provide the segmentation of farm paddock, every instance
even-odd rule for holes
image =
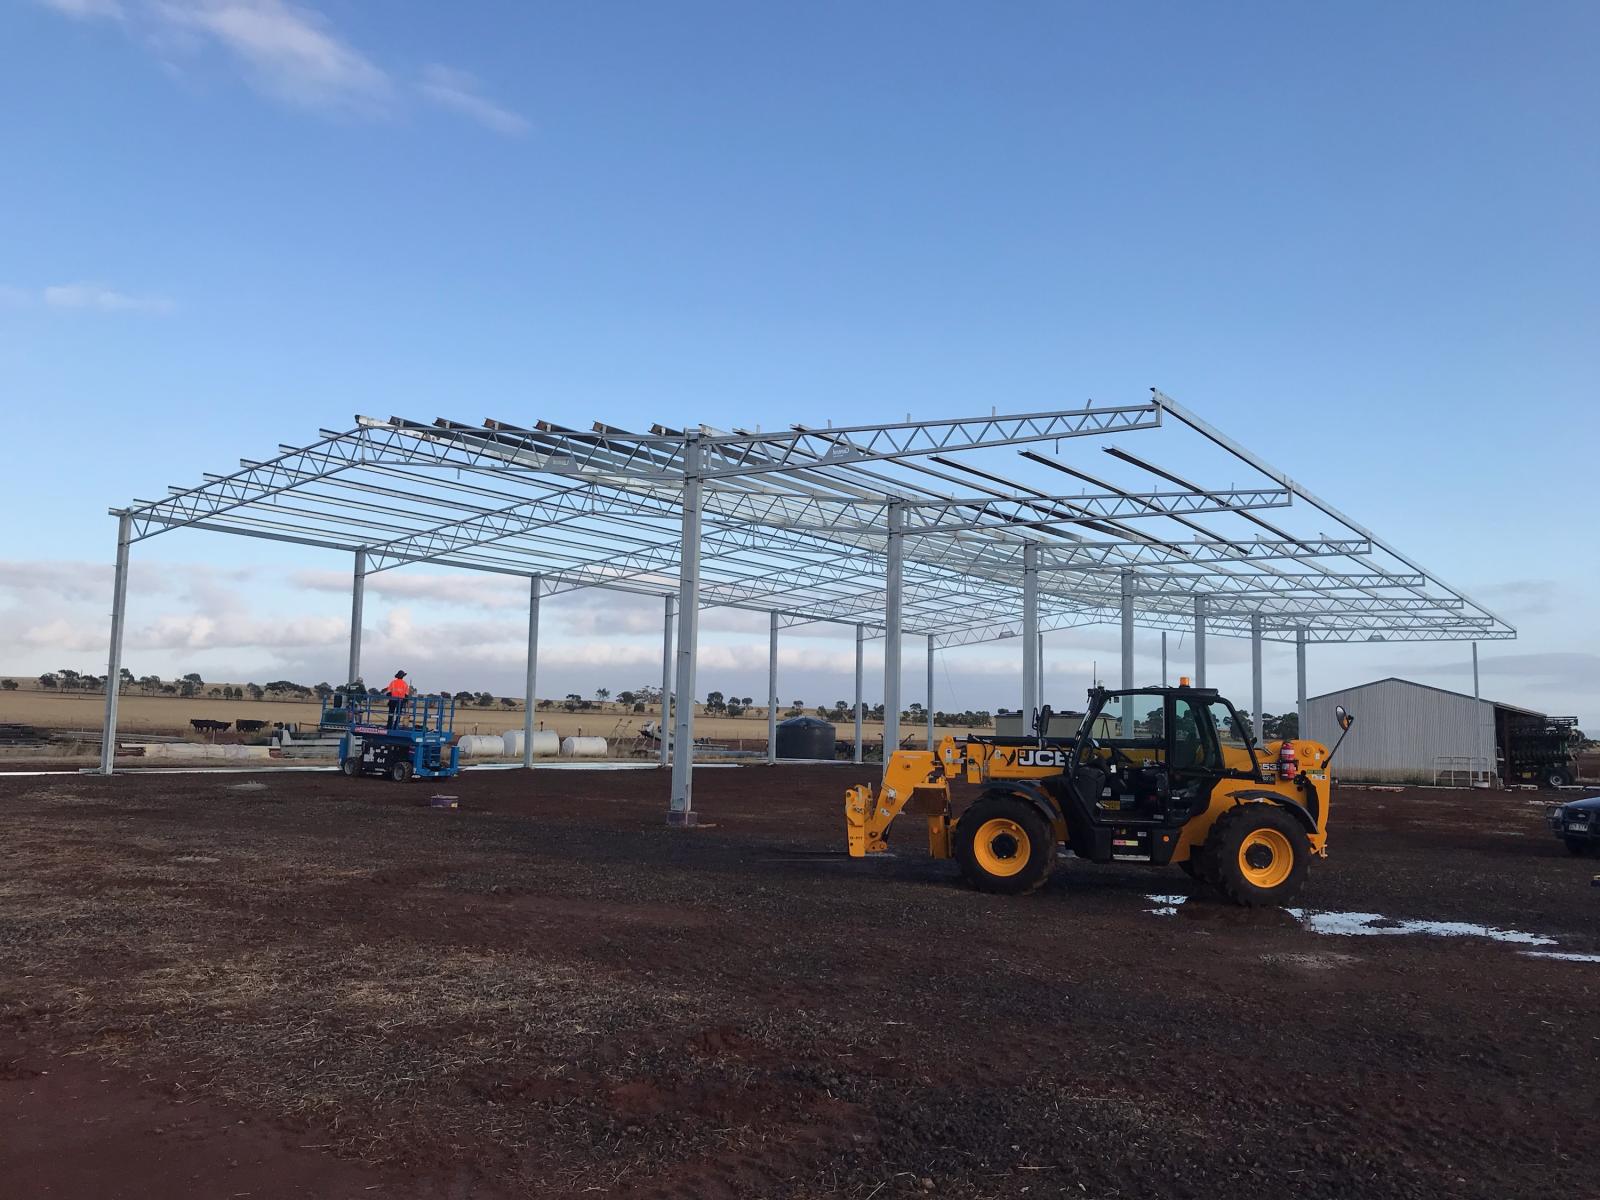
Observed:
[[[1600,861],[1572,858],[1548,833],[1530,793],[1336,792],[1329,861],[1313,865],[1307,909],[1375,914],[1370,937],[1322,934],[1288,913],[1237,911],[1203,897],[1180,872],[1064,863],[1041,894],[1009,900],[962,889],[951,864],[927,859],[914,822],[896,828],[901,857],[865,863],[844,858],[841,793],[873,768],[748,767],[697,772],[698,830],[665,827],[666,775],[649,771],[468,771],[444,788],[346,779],[330,773],[59,775],[0,779],[0,1192],[61,1198],[208,1197],[855,1197],[1592,1197],[1600,1183],[1600,962],[1531,957],[1524,951],[1600,952]],[[1477,923],[1556,938],[1549,946],[1391,931],[1409,919]],[[439,790],[460,796],[457,812],[422,806]]]

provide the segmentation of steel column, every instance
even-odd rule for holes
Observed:
[[[1023,667],[1021,714],[1021,727],[1024,734],[1029,733],[1032,716],[1039,703],[1038,660],[1039,639],[1038,590],[1039,546],[1029,541],[1023,548],[1023,617],[1022,621]]]
[[[1167,631],[1161,631],[1161,682],[1163,687],[1168,687],[1168,658]]]
[[[1134,636],[1134,608],[1136,581],[1133,572],[1124,570],[1121,574],[1121,688],[1128,691],[1135,687]],[[1125,696],[1121,702],[1121,737],[1134,738],[1134,722],[1133,699]]]
[[[364,582],[367,564],[366,550],[360,549],[354,553],[354,567],[352,591],[352,610],[349,646],[348,666],[345,683],[353,683],[362,677],[360,668],[364,599]]]
[[[1303,627],[1296,630],[1297,706],[1298,737],[1308,737],[1307,720],[1307,698],[1306,631]]]
[[[661,688],[661,710],[657,730],[659,766],[664,767],[668,766],[670,759],[673,670],[673,630],[675,615],[675,595],[669,594],[664,597],[663,650]]]
[[[1044,652],[1044,634],[1042,630],[1037,639],[1037,692],[1041,706],[1048,694],[1046,676],[1046,668]]]
[[[935,744],[934,698],[935,672],[935,645],[933,636],[929,635],[927,639],[926,722],[927,748],[931,750]]]
[[[102,736],[100,774],[113,775],[116,744],[118,705],[120,693],[127,582],[132,525],[130,516],[123,512],[119,517],[106,687],[106,702]]]
[[[692,801],[693,740],[693,711],[697,652],[703,504],[701,474],[704,462],[704,449],[697,431],[689,431],[684,446],[685,469],[683,482],[675,688],[674,738],[669,823],[688,826],[695,823]]]
[[[1485,775],[1486,784],[1492,786],[1493,782],[1494,764],[1488,757],[1481,754],[1483,747],[1483,727],[1479,672],[1478,644],[1475,640],[1471,643],[1475,709],[1475,725],[1474,746],[1479,757],[1484,757],[1486,766]],[[1472,772],[1469,763],[1469,786],[1472,781]]]
[[[902,585],[904,542],[904,506],[900,503],[891,503],[888,510],[887,552],[885,610],[884,709],[884,759],[885,765],[900,739],[899,729],[901,700],[902,633]]]
[[[540,576],[530,576],[530,593],[526,663],[523,768],[532,770],[534,763],[534,752],[535,714],[537,705],[536,690],[540,603],[542,580]]]
[[[770,614],[769,651],[769,679],[767,724],[768,728],[767,749],[767,764],[775,764],[777,760],[777,680],[778,658],[779,614],[774,610]]]
[[[1193,682],[1196,688],[1206,687],[1206,596],[1197,594],[1194,599],[1194,635],[1195,677]]]
[[[863,760],[863,694],[865,627],[859,622],[856,627],[854,731],[854,747],[853,762],[859,765]]]
[[[1261,615],[1253,612],[1251,619],[1252,708],[1252,725],[1258,742],[1262,740],[1263,694],[1263,648]]]

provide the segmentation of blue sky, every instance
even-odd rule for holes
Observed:
[[[1597,7],[1587,3],[1256,5],[1126,4],[292,4],[266,0],[14,0],[0,9],[0,382],[12,447],[0,494],[31,519],[12,522],[0,571],[0,670],[28,672],[104,656],[100,578],[113,535],[106,509],[368,413],[630,425],[892,419],[1142,398],[1156,384],[1519,625],[1520,641],[1485,647],[1485,693],[1599,719],[1591,471],[1600,301]],[[142,670],[337,675],[343,603],[318,575],[346,565],[193,534],[141,545],[130,664]],[[404,619],[460,638],[425,669],[444,685],[514,689],[518,616],[487,593],[375,596],[371,620]],[[616,637],[590,627],[593,597],[553,624],[549,691],[649,679],[650,614],[615,601]],[[1468,688],[1465,646],[1315,651],[1313,691],[1392,671]],[[1012,650],[948,654],[949,698],[965,707],[1012,703]],[[847,694],[848,646],[815,637],[785,662],[798,694],[811,701]],[[759,695],[766,647],[732,618],[708,636],[728,654],[705,684]],[[1071,703],[1116,638],[1062,634],[1052,655]],[[1245,696],[1244,646],[1214,646],[1222,684]],[[1272,657],[1268,708],[1293,696],[1287,658]],[[373,653],[404,654],[409,625]]]

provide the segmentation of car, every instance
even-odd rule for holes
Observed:
[[[1549,808],[1547,817],[1556,836],[1564,841],[1570,852],[1580,855],[1600,853],[1600,795],[1587,797]]]

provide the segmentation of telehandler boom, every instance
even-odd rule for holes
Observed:
[[[861,784],[845,795],[850,856],[859,857],[886,852],[889,826],[903,811],[926,818],[931,855],[958,860],[964,877],[983,891],[1011,894],[1033,891],[1047,881],[1062,845],[1087,861],[1175,864],[1240,905],[1284,905],[1301,889],[1311,855],[1326,857],[1332,751],[1320,743],[1292,738],[1259,747],[1248,723],[1216,690],[1189,687],[1116,690],[1090,689],[1087,711],[1075,737],[946,736],[934,750],[896,750],[886,764],[881,788]],[[983,790],[957,818],[952,813],[950,781],[979,785]],[[1103,716],[1121,707],[1120,736],[1095,736]],[[1050,708],[1040,711],[1035,730],[1049,730]],[[1340,729],[1347,731],[1355,718],[1338,708]],[[1137,731],[1134,710],[1149,713]]]

